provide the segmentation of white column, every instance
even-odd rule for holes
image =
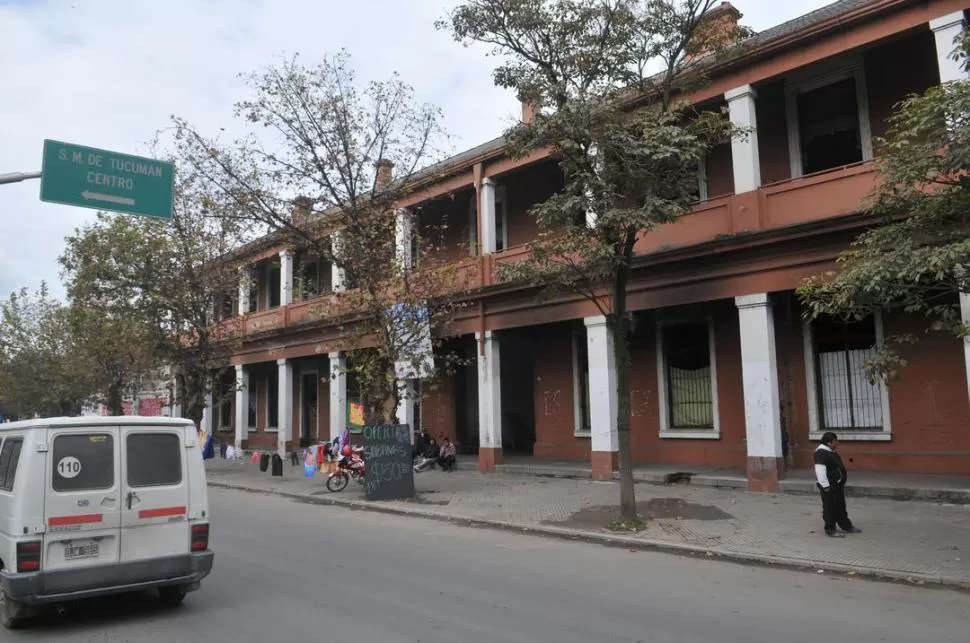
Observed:
[[[415,429],[415,406],[416,388],[412,380],[398,380],[397,383],[399,400],[396,413],[398,424],[408,424],[412,431],[412,437]]]
[[[776,363],[774,323],[768,294],[757,294],[735,297],[739,315],[741,348],[743,389],[746,429],[748,458],[782,458],[781,426],[778,378]]]
[[[292,364],[286,359],[277,360],[278,368],[278,453],[282,456],[286,456],[286,442],[292,440],[293,430],[293,373]]]
[[[241,316],[248,314],[250,305],[250,298],[251,282],[252,276],[249,267],[239,269],[238,305],[238,315]]]
[[[330,352],[329,356],[330,370],[329,385],[330,403],[330,440],[337,437],[347,428],[347,394],[346,361],[345,354],[340,352]]]
[[[346,277],[344,269],[338,266],[338,262],[334,261],[331,265],[332,279],[332,292],[337,293],[344,292],[346,288]],[[341,234],[338,232],[333,234],[331,241],[331,251],[335,258],[341,258]]]
[[[955,40],[960,34],[964,27],[964,11],[959,11],[931,20],[929,24],[935,38],[940,78],[942,83],[957,80],[966,80],[969,76],[961,67],[958,61],[952,60],[950,56],[956,46]]]
[[[756,106],[755,102],[756,92],[750,85],[745,85],[724,93],[728,103],[730,119],[735,125],[748,129],[748,133],[739,135],[732,139],[732,159],[735,193],[739,194],[757,189],[761,186],[760,161],[758,145]]]
[[[411,270],[413,266],[412,246],[413,228],[413,218],[411,212],[406,209],[398,209],[395,213],[395,248],[397,260],[401,270],[407,272]]]
[[[286,250],[279,253],[281,262],[280,279],[281,306],[286,306],[293,303],[293,284],[294,280],[293,276],[294,252]]]
[[[960,293],[959,297],[962,321],[965,324],[970,324],[970,294],[966,293]],[[970,336],[964,339],[964,346],[965,366],[968,388],[968,394],[970,394]]]
[[[248,431],[249,388],[248,375],[243,365],[236,365],[235,420],[235,436],[234,445],[237,450],[242,449],[242,443],[246,436]]]
[[[589,403],[591,427],[591,450],[597,452],[618,452],[617,412],[618,408],[618,394],[612,336],[603,315],[585,318],[589,374]]]
[[[488,254],[496,252],[497,247],[496,228],[496,184],[491,178],[485,177],[482,182],[480,196],[481,200],[479,209],[481,222],[481,236],[482,254]]]
[[[202,419],[202,428],[208,436],[213,434],[214,420],[214,413],[212,393],[210,388],[210,390],[206,392]]]
[[[491,331],[486,331],[484,341],[484,354],[479,350],[477,361],[478,369],[479,444],[480,448],[497,449],[502,448],[502,419],[499,336]],[[476,333],[476,341],[481,342],[481,333]]]

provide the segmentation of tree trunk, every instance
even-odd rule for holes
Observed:
[[[628,231],[624,240],[623,253],[625,260],[618,265],[613,284],[613,309],[615,317],[608,327],[612,333],[617,389],[617,427],[618,465],[620,477],[620,507],[622,519],[629,520],[637,518],[637,513],[633,475],[630,432],[630,359],[629,350],[631,330],[631,320],[627,310],[627,288],[634,246],[636,239],[636,230]]]
[[[108,387],[106,405],[109,415],[114,416],[119,416],[123,415],[123,399],[122,384],[115,382]]]
[[[636,518],[637,514],[632,464],[630,430],[630,390],[629,386],[630,376],[629,345],[630,323],[625,314],[611,325],[617,388],[617,409],[618,465],[620,477],[620,507],[622,517],[627,520]]]

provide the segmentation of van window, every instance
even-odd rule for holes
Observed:
[[[175,486],[182,482],[182,453],[179,437],[171,433],[136,433],[126,437],[127,464],[127,483],[131,487]]]
[[[0,451],[0,490],[7,491],[12,491],[18,467],[23,442],[22,438],[15,438],[13,439],[7,439],[3,444],[2,451]]]
[[[53,442],[53,461],[52,480],[53,490],[61,492],[101,490],[114,487],[114,445],[113,436],[109,434],[58,435]]]

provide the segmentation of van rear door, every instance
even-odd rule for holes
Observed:
[[[46,535],[43,568],[48,572],[118,563],[120,554],[121,493],[119,431],[115,425],[77,428],[50,429],[47,436],[49,440],[46,477],[45,508]]]
[[[183,426],[174,426],[134,426],[121,428],[123,485],[122,496],[122,529],[121,562],[126,563],[187,555],[190,550],[190,537],[188,521],[189,489],[186,461],[186,449]]]

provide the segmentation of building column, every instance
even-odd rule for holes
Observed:
[[[483,342],[481,333],[476,333],[476,341],[480,342],[477,361],[478,371],[479,447],[479,470],[484,473],[495,471],[496,465],[502,462],[502,418],[499,335],[491,331],[486,331]]]
[[[235,436],[234,445],[237,451],[243,449],[243,442],[247,439],[248,431],[249,384],[249,377],[243,365],[235,365],[236,379],[235,406]]]
[[[934,34],[936,45],[938,65],[941,83],[957,80],[966,80],[968,76],[967,72],[962,69],[959,62],[951,59],[950,56],[956,46],[955,41],[964,28],[965,17],[963,11],[958,11],[947,15],[939,17],[930,21],[929,25]]]
[[[278,368],[278,419],[277,450],[280,456],[286,456],[286,443],[292,440],[293,430],[293,370],[291,362],[285,359],[277,360]]]
[[[415,411],[416,388],[413,380],[398,380],[397,383],[399,397],[396,415],[399,424],[406,424],[411,428],[412,444],[415,430],[417,429]]]
[[[206,392],[201,425],[202,430],[208,435],[213,435],[214,419],[213,397],[210,384],[210,389]]]
[[[592,477],[597,480],[613,480],[613,474],[618,468],[618,432],[617,427],[618,393],[612,337],[604,316],[596,316],[585,319],[589,375],[589,402],[591,429],[591,459]]]
[[[344,269],[338,266],[338,261],[331,262],[331,274],[332,292],[338,293],[346,291],[346,274]],[[331,239],[331,251],[335,259],[341,258],[341,236],[339,232],[335,232]]]
[[[329,387],[330,403],[329,407],[330,417],[330,440],[339,437],[347,427],[347,389],[346,366],[346,355],[341,352],[330,352],[329,357],[330,374],[329,379]]]
[[[749,84],[725,92],[725,98],[728,103],[730,120],[737,126],[745,128],[749,131],[734,137],[731,144],[735,193],[739,194],[755,190],[761,186],[760,162],[758,142],[756,107],[756,92]]]
[[[753,491],[778,492],[779,480],[784,475],[784,462],[782,444],[779,389],[775,345],[774,321],[769,296],[765,293],[735,297],[739,315],[747,452],[748,489]]]
[[[497,248],[496,227],[496,182],[492,179],[487,177],[482,180],[480,195],[480,204],[479,211],[481,235],[480,241],[482,254],[495,253]]]
[[[965,325],[970,325],[970,293],[964,293],[960,292],[959,299],[960,304],[962,321]],[[968,388],[968,395],[970,395],[970,337],[966,337],[963,342],[964,344],[965,369]]]
[[[286,306],[293,303],[294,264],[294,252],[287,250],[279,252],[281,262],[280,277],[280,289],[281,297],[280,302],[281,306]]]
[[[412,252],[413,226],[413,218],[411,212],[406,209],[399,209],[395,211],[395,248],[398,264],[402,271],[408,272],[413,269],[414,259]]]
[[[237,312],[240,317],[249,313],[250,301],[251,281],[252,277],[250,268],[239,268],[238,306]]]

